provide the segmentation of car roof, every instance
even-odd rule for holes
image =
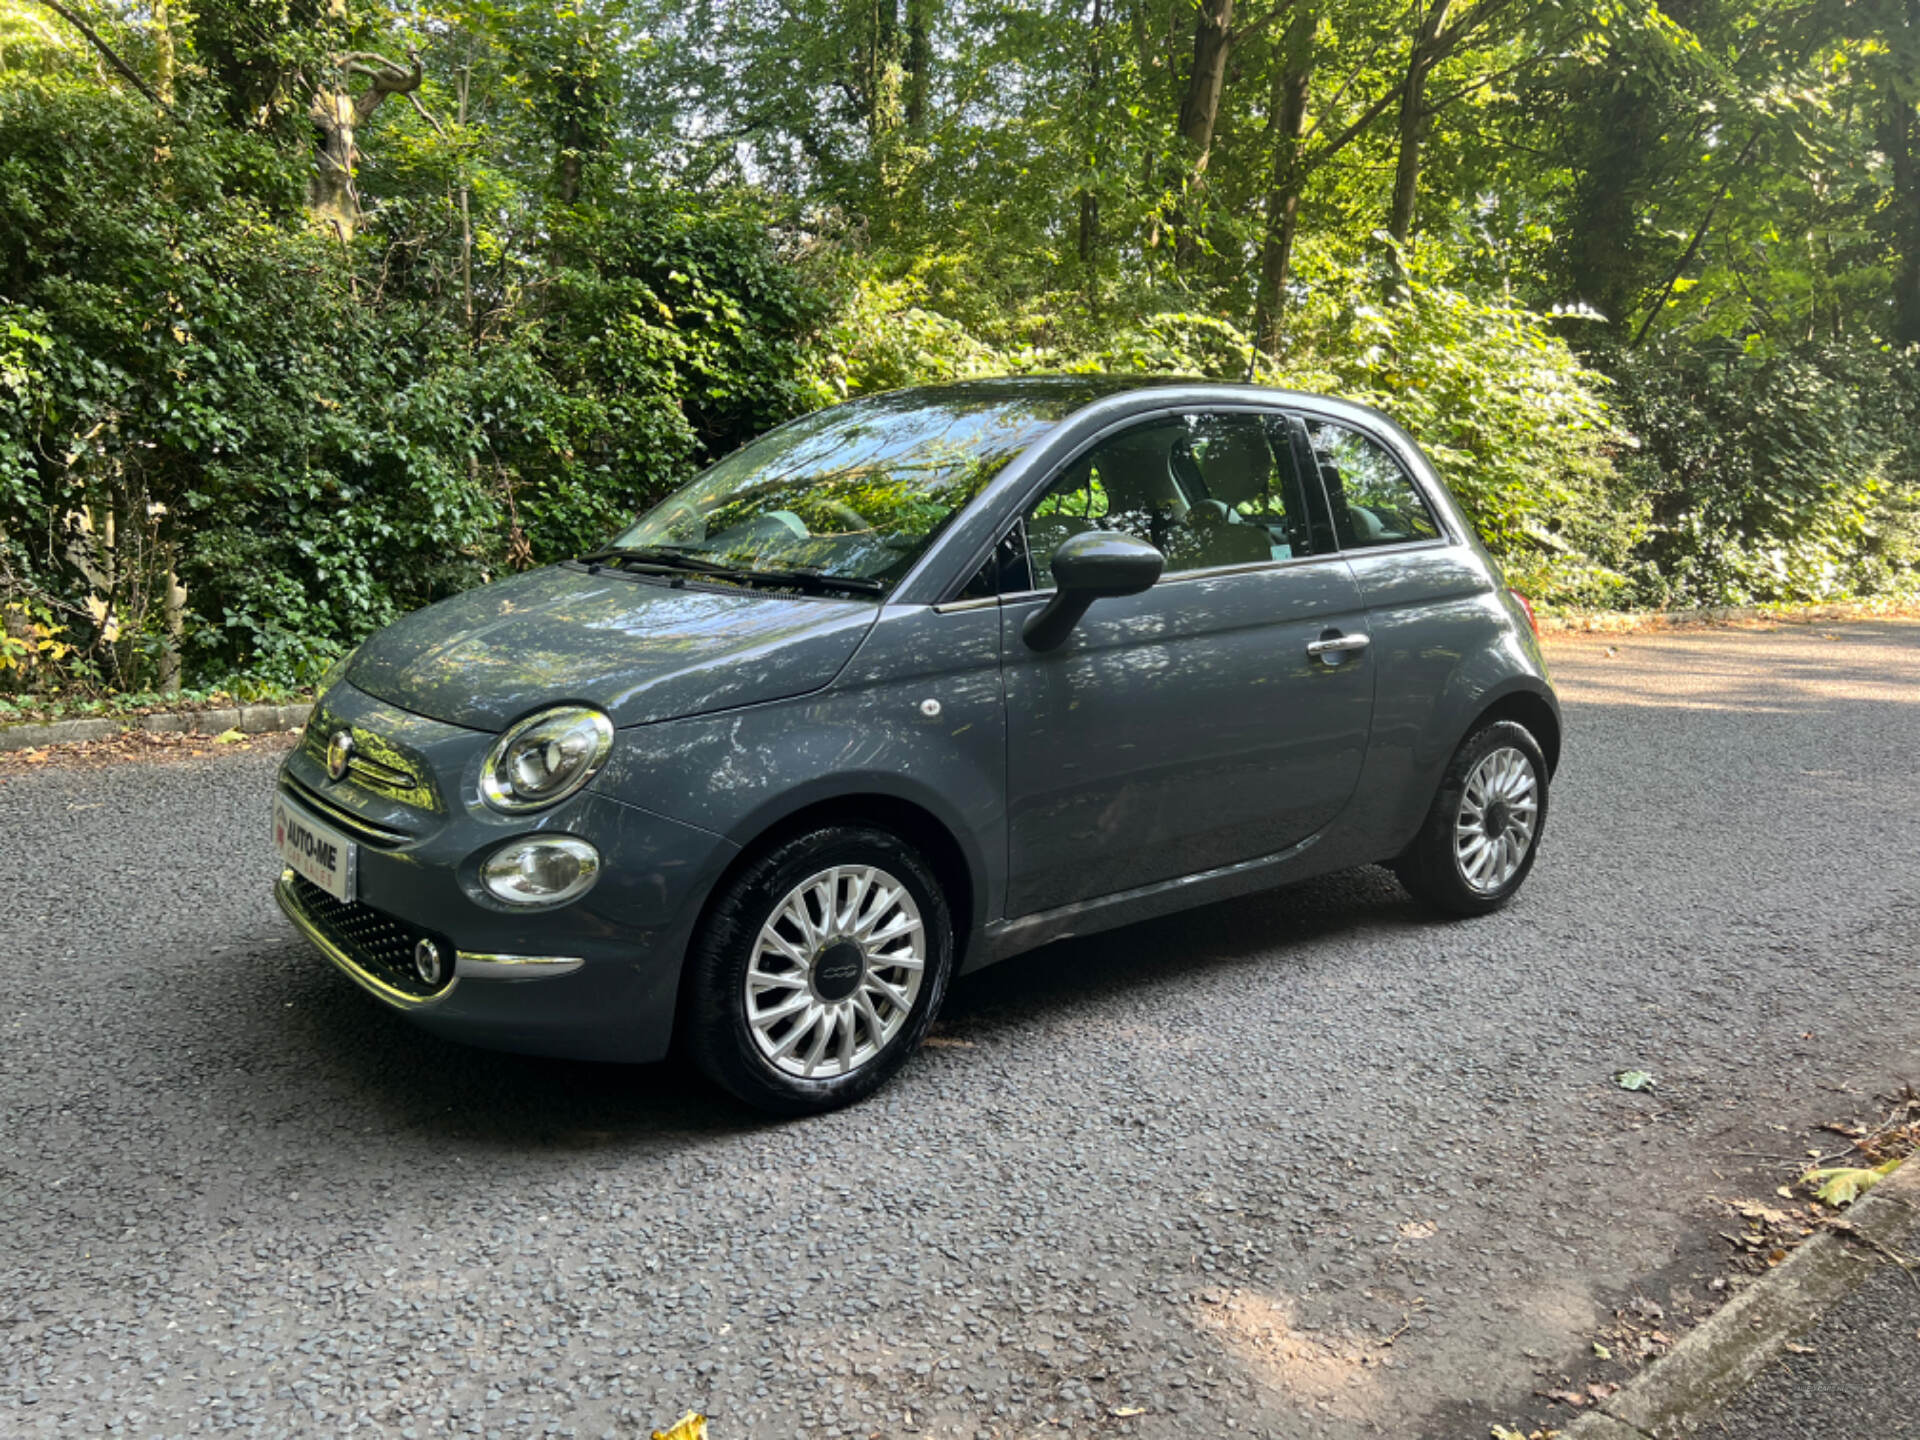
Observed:
[[[1131,395],[1174,390],[1183,392],[1175,403],[1230,403],[1236,400],[1295,406],[1334,413],[1399,430],[1390,417],[1370,406],[1330,395],[1188,375],[1088,373],[987,377],[905,388],[891,392],[889,399],[969,404],[1022,403],[1052,421],[1064,420],[1093,405]]]

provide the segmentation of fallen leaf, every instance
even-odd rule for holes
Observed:
[[[231,728],[214,737],[214,744],[232,744],[241,742],[246,739],[245,733],[237,728]]]
[[[1596,1358],[1603,1360],[1612,1360],[1612,1351],[1602,1343],[1595,1341],[1592,1346]]]
[[[1651,1091],[1655,1086],[1655,1080],[1652,1074],[1643,1070],[1627,1069],[1616,1073],[1613,1078],[1620,1089],[1634,1092]]]
[[[1902,1163],[1897,1158],[1871,1168],[1840,1167],[1810,1170],[1802,1178],[1801,1184],[1815,1184],[1817,1199],[1835,1209],[1847,1207]]]
[[[1618,1391],[1620,1387],[1618,1384],[1610,1382],[1599,1382],[1588,1385],[1588,1393],[1596,1404],[1602,1401]]]
[[[690,1411],[685,1415],[668,1430],[652,1432],[652,1440],[707,1440],[707,1422],[705,1417],[699,1413]]]
[[[1817,1353],[1816,1347],[1791,1342],[1787,1342],[1784,1347],[1788,1352],[1803,1355],[1808,1355]]]
[[[1405,1239],[1420,1240],[1432,1237],[1438,1231],[1437,1223],[1430,1220],[1406,1221],[1399,1226],[1399,1234]]]
[[[1589,1397],[1578,1392],[1564,1390],[1560,1391],[1549,1392],[1547,1398],[1563,1403],[1576,1408],[1583,1407],[1591,1403]]]
[[[1111,1408],[1109,1413],[1116,1418],[1132,1418],[1146,1413],[1146,1408],[1139,1406],[1120,1406]]]

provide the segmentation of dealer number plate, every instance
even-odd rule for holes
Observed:
[[[337,900],[350,903],[355,897],[356,845],[338,831],[318,820],[282,795],[276,795],[273,807],[273,843],[284,864]]]

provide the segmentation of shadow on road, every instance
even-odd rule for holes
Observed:
[[[650,1066],[575,1062],[481,1050],[429,1035],[371,1001],[291,939],[274,938],[250,956],[235,955],[235,1002],[281,1019],[261,1041],[303,1074],[308,1095],[322,1100],[330,1128],[346,1116],[358,1128],[524,1152],[572,1155],[610,1147],[679,1150],[775,1126],[710,1087],[684,1058]],[[1258,963],[1261,967],[1304,965],[1305,950],[1326,936],[1440,923],[1417,908],[1385,871],[1369,867],[1045,947],[957,981],[936,1029],[936,1037],[979,1043],[1006,1029],[1070,1023],[1126,994],[1152,1009],[1158,992],[1198,973]],[[822,1124],[859,1124],[858,1109]],[[912,1065],[892,1089],[914,1084]],[[238,1069],[274,1063],[263,1054]]]

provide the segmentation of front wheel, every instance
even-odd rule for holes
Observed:
[[[931,870],[915,850],[890,832],[869,826],[826,826],[781,842],[749,864],[726,888],[710,912],[691,956],[688,1038],[696,1064],[716,1083],[755,1107],[779,1114],[815,1113],[853,1103],[880,1087],[920,1044],[944,997],[952,956],[951,922],[945,898]]]
[[[1418,837],[1390,866],[1411,894],[1440,910],[1464,916],[1483,915],[1506,905],[1532,869],[1548,808],[1548,771],[1542,752],[1529,730],[1514,721],[1491,721],[1470,734],[1455,752]]]

